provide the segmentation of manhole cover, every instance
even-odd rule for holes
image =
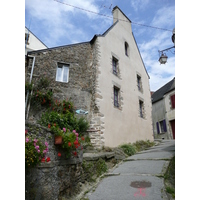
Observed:
[[[144,188],[151,187],[151,182],[145,181],[133,181],[135,182],[131,182],[130,186],[136,188]]]

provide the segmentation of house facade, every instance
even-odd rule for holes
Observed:
[[[47,76],[51,81],[50,87],[54,94],[54,98],[62,100],[67,98],[71,98],[78,111],[80,109],[87,111],[86,117],[90,123],[89,135],[92,143],[99,149],[103,146],[114,147],[124,143],[132,143],[138,140],[153,140],[152,119],[152,108],[149,81],[149,76],[146,70],[138,48],[132,32],[131,22],[125,14],[116,6],[113,10],[113,24],[106,32],[101,35],[95,35],[91,41],[82,43],[34,51],[28,53],[27,62],[26,79],[30,80],[30,72],[33,66],[33,58],[35,57],[33,77],[32,81],[36,83],[40,76]],[[34,113],[34,111],[30,111],[29,120],[36,120],[40,113]]]
[[[159,139],[175,139],[175,78],[173,78],[173,79],[155,92],[153,93],[152,98],[152,112],[153,126],[154,138]]]
[[[43,49],[47,49],[48,47],[39,39],[26,27],[25,28],[25,55],[27,55],[27,52],[30,51]]]

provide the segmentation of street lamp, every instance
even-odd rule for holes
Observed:
[[[174,46],[169,48],[159,51],[161,50],[158,50],[159,54],[159,58],[160,56],[159,60],[160,64],[165,64],[167,62],[167,58],[168,58],[166,54],[162,52],[167,51],[171,49],[176,47]],[[173,33],[172,37],[172,41],[175,45],[175,29],[174,27],[172,34]]]

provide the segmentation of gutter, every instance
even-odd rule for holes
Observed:
[[[29,56],[29,55],[27,56],[33,58],[33,60],[31,72],[29,84],[30,82],[31,84],[33,73],[35,62],[35,56],[33,57],[34,56]],[[26,111],[28,100],[29,94],[29,90],[28,90],[26,98],[25,107],[25,113],[26,115]],[[27,118],[25,114],[25,120]],[[28,112],[27,115],[28,117]]]

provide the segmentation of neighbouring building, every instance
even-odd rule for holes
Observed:
[[[175,139],[175,78],[174,78],[162,87],[153,93],[152,98],[152,112],[153,126],[154,138],[157,139]]]
[[[149,82],[149,76],[145,67],[132,31],[131,21],[117,6],[113,8],[113,25],[101,35],[96,35],[88,42],[62,46],[34,51],[28,53],[26,72],[26,80],[29,81],[32,67],[32,63],[34,63],[34,68],[32,80],[34,84],[42,75],[48,77],[51,81],[50,87],[54,94],[54,98],[62,100],[70,97],[77,109],[82,109],[88,112],[86,116],[90,124],[89,134],[92,144],[99,148],[103,146],[111,147],[115,147],[124,143],[132,143],[138,140],[153,140],[152,117],[152,107]],[[30,108],[29,119],[34,122],[41,113],[35,113]],[[32,61],[35,56],[35,62]]]
[[[38,38],[26,27],[25,28],[25,55],[27,55],[27,52],[30,51],[43,49],[47,49],[48,47]]]

